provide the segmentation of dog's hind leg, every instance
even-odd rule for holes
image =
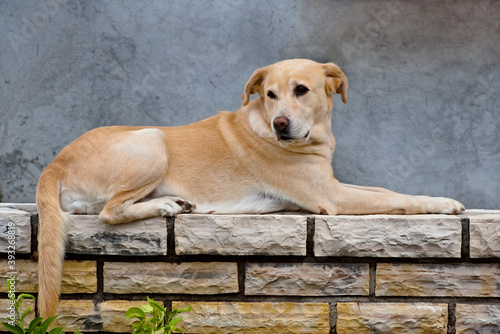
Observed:
[[[138,130],[121,132],[111,137],[114,142],[106,148],[105,152],[100,154],[106,157],[94,163],[93,167],[96,171],[92,178],[93,184],[92,189],[100,194],[99,198],[104,197],[107,201],[99,215],[100,221],[110,224],[119,224],[141,219],[163,216],[173,216],[182,212],[189,212],[192,207],[191,203],[174,196],[162,196],[150,197],[165,180],[165,176],[169,165],[168,158],[167,138],[161,130],[153,128],[147,128]],[[112,167],[109,162],[113,162]]]
[[[165,196],[151,197],[155,190],[163,180],[167,165],[166,160],[164,164],[157,165],[155,169],[150,169],[148,164],[144,164],[140,167],[136,166],[136,170],[132,173],[128,175],[126,184],[122,183],[119,191],[115,191],[113,196],[105,205],[99,215],[99,219],[103,222],[109,224],[117,224],[124,223],[136,220],[162,216],[171,217],[175,216],[180,213],[189,212],[193,209],[194,205],[184,199],[174,196]],[[145,174],[149,174],[148,178],[143,177]]]

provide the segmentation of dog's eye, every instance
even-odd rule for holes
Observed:
[[[295,88],[295,92],[294,90],[296,96],[301,96],[307,93],[309,90],[308,88],[302,85],[299,85]]]
[[[270,90],[267,94],[268,97],[272,99],[276,99],[276,95],[271,91]]]

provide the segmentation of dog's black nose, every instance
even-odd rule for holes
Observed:
[[[282,133],[286,131],[288,129],[290,121],[289,120],[287,117],[282,116],[280,117],[276,117],[273,121],[273,126],[276,131]]]

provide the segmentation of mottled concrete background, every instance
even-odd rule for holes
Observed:
[[[338,143],[334,161],[337,179],[354,184],[384,186],[400,192],[454,197],[472,208],[500,208],[500,2],[495,0],[445,1],[280,0],[164,1],[21,0],[0,2],[0,184],[4,201],[34,201],[35,186],[42,170],[66,144],[94,127],[116,124],[139,125],[182,125],[205,118],[221,110],[235,110],[240,106],[242,89],[254,69],[287,58],[309,58],[322,62],[333,61],[341,66],[349,79],[349,103],[344,105],[335,97],[336,107],[333,113],[333,129]]]

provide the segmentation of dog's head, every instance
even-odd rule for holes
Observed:
[[[332,63],[320,64],[310,60],[300,59],[293,59],[284,61],[256,70],[247,83],[243,95],[243,106],[248,106],[251,94],[259,93],[258,107],[249,111],[249,118],[252,129],[262,137],[274,137],[278,143],[284,146],[294,143],[307,143],[311,138],[323,137],[326,133],[330,134],[331,118],[330,112],[333,106],[332,93],[340,94],[343,102],[347,104],[347,94],[348,82],[346,77],[339,67]]]

